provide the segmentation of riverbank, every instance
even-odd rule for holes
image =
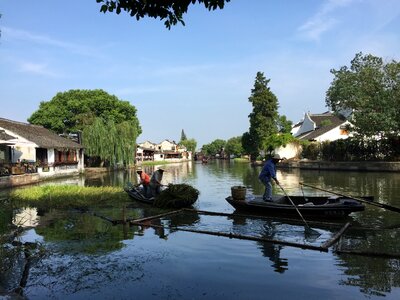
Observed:
[[[286,168],[290,169],[292,168],[312,170],[322,170],[343,171],[366,172],[400,172],[400,162],[380,162],[376,161],[370,162],[365,161],[357,162],[339,161],[341,162],[333,161],[322,161],[302,160],[297,161],[283,161],[278,164],[277,168]]]

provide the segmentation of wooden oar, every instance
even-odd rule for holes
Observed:
[[[335,192],[311,185],[300,182],[299,184],[319,190],[333,194],[343,197],[350,198],[358,201],[364,203],[382,208],[396,212],[400,213],[400,208],[385,204],[378,202],[374,202],[363,199],[359,197],[355,197],[353,196]]]
[[[288,199],[291,203],[301,218],[305,224],[306,233],[310,233],[314,235],[318,234],[319,237],[320,233],[317,231],[310,228],[310,227],[300,212],[295,204],[286,192],[282,186],[278,183],[277,185],[280,187],[284,194]]]

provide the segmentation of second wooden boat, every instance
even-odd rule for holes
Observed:
[[[296,207],[304,217],[321,218],[343,218],[354,212],[362,211],[365,209],[365,205],[353,199],[344,197],[312,196],[305,197],[301,196],[289,196],[291,200],[295,203]],[[238,211],[245,211],[260,214],[277,215],[298,217],[298,214],[295,208],[285,196],[281,195],[277,195],[273,196],[273,201],[267,202],[262,199],[262,196],[251,195],[242,200],[237,200],[230,196],[225,199]],[[374,197],[364,197],[362,198],[371,201],[372,201]]]

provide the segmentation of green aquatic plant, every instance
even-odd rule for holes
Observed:
[[[154,206],[161,208],[177,208],[188,207],[195,203],[200,193],[198,190],[187,184],[169,184],[167,188],[160,193],[154,200]]]
[[[57,208],[85,208],[91,206],[113,204],[111,203],[129,201],[127,195],[121,188],[108,186],[98,187],[89,187],[70,185],[48,185],[44,186],[38,186],[14,190],[10,195],[10,199],[16,204],[34,206],[40,208],[48,208],[52,207]]]

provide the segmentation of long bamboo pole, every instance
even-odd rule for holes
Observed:
[[[312,230],[300,212],[297,207],[286,192],[284,188],[278,183],[279,188],[280,187],[284,194],[288,199],[299,215],[308,229],[308,230]]]
[[[177,210],[168,212],[161,214],[148,217],[139,219],[131,220],[129,220],[130,223],[136,225],[138,224],[136,223],[140,223],[142,222],[151,220],[164,217],[167,216],[180,213],[184,210],[181,209],[179,210]]]
[[[358,201],[364,203],[382,208],[396,212],[400,213],[400,208],[385,204],[378,202],[374,202],[370,201],[357,197],[356,197],[349,195],[328,190],[318,187],[300,182],[299,184],[319,190],[333,194],[344,197],[350,198]]]
[[[303,244],[283,241],[258,237],[249,236],[236,234],[232,233],[217,232],[202,230],[191,229],[178,227],[165,227],[161,225],[147,224],[139,222],[135,222],[135,225],[144,226],[148,226],[156,228],[169,229],[174,229],[178,231],[182,231],[196,233],[211,235],[216,236],[228,237],[229,238],[246,240],[257,241],[272,243],[278,244],[310,250],[314,250],[324,252],[328,252],[328,248],[323,248],[325,247]]]
[[[400,254],[396,254],[379,252],[366,251],[352,250],[336,250],[335,253],[340,254],[347,254],[365,256],[374,257],[378,257],[392,259],[398,259],[400,258]]]

